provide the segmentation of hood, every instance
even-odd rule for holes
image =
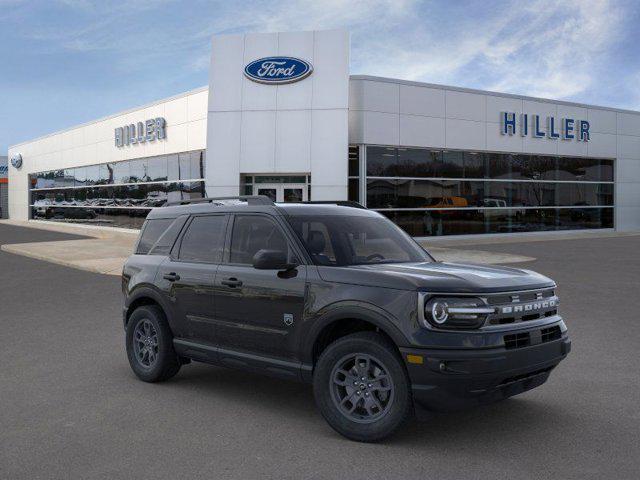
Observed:
[[[436,262],[424,262],[420,263],[411,263],[360,265],[347,267],[318,267],[321,276],[325,281],[410,290],[425,290],[433,292],[468,293],[486,293],[541,288],[555,285],[551,279],[530,270],[498,266]]]

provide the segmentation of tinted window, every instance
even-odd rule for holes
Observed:
[[[112,209],[111,208],[59,207],[51,203],[47,205],[42,202],[32,208],[32,218],[38,220],[57,221],[61,221],[65,223],[71,223],[88,224],[98,226],[104,226],[137,229],[141,228],[150,209],[137,208],[132,210],[122,208]]]
[[[359,179],[348,179],[348,199],[352,201],[360,202],[360,183]]]
[[[202,152],[198,151],[197,152],[181,153],[179,155],[179,177],[186,180],[203,178]]]
[[[149,182],[148,171],[148,163],[146,159],[138,159],[130,161],[129,174],[130,182],[134,183],[139,182]],[[120,181],[119,179],[115,181]]]
[[[501,208],[478,210],[432,212],[434,211],[387,211],[381,212],[410,234],[419,237],[426,236],[517,232],[536,231],[612,228],[614,208],[600,208],[586,207],[569,209]]]
[[[372,176],[396,176],[397,167],[397,151],[395,148],[385,147],[367,147],[367,175]]]
[[[160,237],[155,243],[149,253],[151,255],[168,255],[170,252],[181,230],[188,218],[188,215],[182,215],[173,221],[173,222]]]
[[[194,217],[183,237],[180,248],[179,259],[183,261],[190,261],[214,263],[219,263],[221,259],[224,242],[224,237],[226,218],[223,214],[213,216],[202,216]]]
[[[288,220],[296,233],[301,239],[310,255],[316,264],[330,266],[341,266],[386,263],[417,262],[432,261],[427,253],[392,223],[381,217],[376,216],[319,215],[314,217],[310,216],[290,216]]]
[[[173,221],[173,219],[153,219],[146,222],[145,226],[142,232],[136,253],[139,254],[147,254],[151,248],[165,231]]]
[[[254,255],[261,249],[275,250],[284,251],[288,256],[288,244],[280,228],[270,219],[262,216],[252,215],[244,215],[236,217],[234,224],[231,243],[230,263],[252,264]]]
[[[136,180],[131,180],[131,163],[127,161],[123,161],[111,164],[112,170],[112,176],[113,182],[109,183],[128,183]]]
[[[85,186],[87,178],[86,177],[86,168],[82,167],[74,168],[75,172],[75,183],[74,183],[76,187],[81,186]]]
[[[86,182],[87,185],[94,185],[100,183],[100,170],[98,165],[92,165],[94,166],[89,166],[85,168]]]
[[[148,165],[148,174],[147,172],[148,181],[152,182],[161,181],[166,181],[168,178],[168,163],[167,156],[162,156],[150,159],[149,158]]]
[[[349,148],[348,171],[349,176],[359,176],[359,147],[351,146]]]

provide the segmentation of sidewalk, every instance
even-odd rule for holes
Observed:
[[[59,224],[52,222],[2,220],[0,225],[4,224],[22,227],[55,231],[92,237],[87,239],[8,244],[1,245],[0,250],[7,252],[96,273],[120,276],[125,259],[131,254],[139,231],[120,229],[103,228],[79,225]]]

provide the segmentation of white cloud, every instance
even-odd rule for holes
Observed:
[[[623,19],[622,12],[608,1],[584,0],[579,4],[541,0],[522,4],[514,4],[483,18],[461,18],[452,32],[438,28],[437,20],[409,24],[406,34],[395,38],[387,36],[365,39],[366,44],[357,46],[356,51],[361,59],[358,68],[361,72],[408,79],[471,86],[505,92],[523,93],[534,96],[557,98],[568,98],[584,92],[593,84],[597,56],[604,54],[615,41]]]
[[[501,91],[524,91],[535,96],[559,98],[567,98],[586,91],[592,84],[596,72],[593,66],[598,64],[596,57],[606,50],[616,39],[622,19],[620,12],[612,7],[609,1],[600,1],[592,0],[573,5],[550,2],[539,2],[539,13],[529,16],[531,20],[524,28],[496,42],[497,51],[506,44],[516,44],[520,47],[503,55],[487,56],[498,79],[489,87]]]
[[[47,28],[27,29],[25,34],[42,41],[49,48],[78,52],[107,51],[119,52],[130,51],[133,45],[154,45],[140,56],[121,55],[112,66],[128,71],[151,69],[169,59],[177,63],[176,67],[201,72],[208,68],[209,37],[216,33],[252,31],[259,32],[338,28],[348,28],[352,33],[352,72],[465,86],[554,98],[572,98],[583,94],[600,81],[596,65],[605,65],[607,52],[616,41],[624,19],[623,7],[614,0],[582,0],[578,2],[559,2],[551,0],[533,0],[503,4],[451,2],[444,8],[442,3],[413,0],[334,0],[270,1],[189,3],[190,20],[179,26],[168,21],[166,25],[143,24],[140,9],[162,9],[168,12],[185,8],[185,3],[173,4],[168,0],[130,0],[120,5],[108,4],[95,0],[59,0],[66,7],[84,12],[95,11],[90,20],[64,29],[52,24]]]

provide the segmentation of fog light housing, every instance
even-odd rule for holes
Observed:
[[[490,307],[480,298],[472,297],[448,297],[444,298],[440,297],[435,297],[426,302],[424,308],[424,326],[428,328],[432,327],[444,329],[473,329],[480,328],[485,322],[489,314],[494,313],[496,308]]]

